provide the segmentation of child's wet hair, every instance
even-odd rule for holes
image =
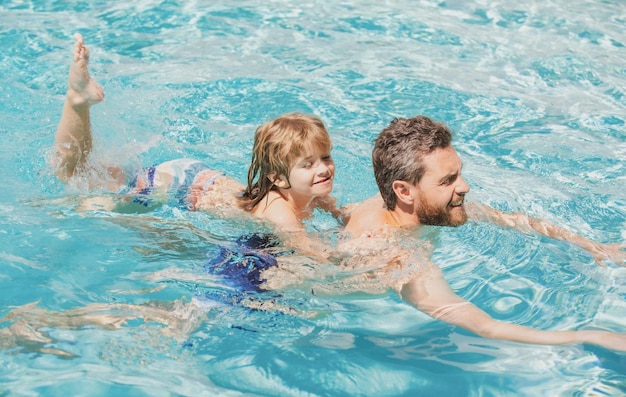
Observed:
[[[288,178],[289,172],[297,158],[312,153],[330,154],[332,143],[328,132],[323,122],[316,116],[299,113],[289,113],[267,122],[256,129],[251,163],[248,173],[247,185],[242,195],[242,201],[241,205],[244,210],[252,211],[256,204],[266,196],[274,187],[274,181],[269,178],[283,175]]]

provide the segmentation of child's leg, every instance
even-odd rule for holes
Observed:
[[[68,89],[60,121],[57,129],[55,143],[57,155],[53,162],[59,179],[65,182],[74,175],[75,171],[84,164],[92,148],[92,138],[90,126],[90,107],[104,99],[104,92],[102,88],[90,75],[88,70],[89,52],[83,41],[82,35],[76,33],[73,60],[70,66],[69,74]]]

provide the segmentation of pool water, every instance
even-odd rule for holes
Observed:
[[[611,244],[626,241],[626,68],[626,7],[622,1],[545,0],[524,2],[450,1],[340,2],[256,1],[137,1],[133,2],[23,1],[0,1],[0,160],[4,176],[0,183],[0,309],[3,317],[17,309],[29,314],[43,340],[23,342],[0,333],[0,396],[163,396],[167,395],[386,396],[618,396],[626,394],[626,355],[591,346],[534,346],[485,339],[430,318],[405,304],[393,293],[359,293],[316,296],[302,286],[254,298],[276,305],[272,311],[219,303],[197,310],[187,306],[194,296],[229,294],[219,280],[201,271],[208,252],[252,229],[249,223],[164,206],[146,214],[81,213],[74,208],[90,193],[78,184],[66,186],[56,181],[47,163],[63,101],[74,32],[82,33],[92,52],[91,72],[106,89],[106,101],[93,108],[94,158],[132,165],[147,165],[179,157],[195,157],[236,178],[245,180],[255,126],[285,112],[298,111],[320,115],[332,133],[337,170],[335,196],[342,205],[362,200],[377,192],[369,162],[373,137],[393,118],[423,114],[447,123],[455,132],[455,145],[464,162],[464,175],[472,189],[469,197],[502,210],[519,211],[549,220],[594,240]],[[626,333],[626,269],[613,265],[601,269],[587,253],[571,245],[486,224],[467,224],[460,228],[433,230],[434,259],[456,292],[500,320],[545,329],[599,328]],[[115,330],[95,325],[64,327],[63,313],[82,318],[121,304],[149,306],[155,301],[168,308],[155,308],[154,318],[137,318]],[[312,232],[333,236],[337,226],[321,216],[309,225]],[[179,327],[166,328],[158,313]],[[0,332],[15,323],[4,318]]]

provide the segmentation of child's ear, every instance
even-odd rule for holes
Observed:
[[[282,175],[278,176],[277,176],[275,172],[271,172],[267,177],[273,184],[279,188],[288,188],[290,183],[286,180],[288,179]]]

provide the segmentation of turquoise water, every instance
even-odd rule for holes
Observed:
[[[626,355],[582,345],[552,347],[524,345],[484,339],[432,319],[402,303],[394,293],[319,297],[297,286],[267,299],[300,311],[300,316],[273,311],[252,311],[236,305],[207,309],[202,316],[184,312],[191,297],[209,291],[227,293],[218,281],[200,271],[208,249],[229,241],[251,225],[165,207],[148,214],[81,214],[73,208],[88,193],[79,186],[66,187],[56,181],[46,164],[62,105],[74,31],[82,33],[92,52],[92,72],[106,89],[106,101],[92,110],[98,158],[131,164],[148,164],[183,156],[204,159],[218,169],[243,181],[256,125],[287,111],[319,114],[331,131],[338,170],[335,194],[342,204],[363,200],[376,192],[369,160],[372,139],[393,117],[425,114],[452,126],[472,200],[545,218],[602,243],[626,241],[625,163],[626,75],[626,7],[622,1],[531,1],[522,3],[473,1],[317,2],[209,2],[145,1],[121,3],[96,2],[0,1],[0,159],[4,176],[0,185],[0,313],[37,302],[34,310],[61,313],[95,304],[168,302],[179,305],[167,311],[187,332],[167,332],[159,321],[132,320],[120,329],[63,326],[53,317],[39,330],[50,339],[15,344],[4,334],[0,354],[0,395],[49,396],[273,395],[612,396],[626,395]],[[620,267],[599,268],[587,253],[566,244],[481,223],[436,232],[434,258],[457,293],[502,320],[544,329],[601,328],[626,332],[626,271]],[[334,226],[321,218],[310,228],[332,233]],[[0,324],[5,331],[12,320]]]

